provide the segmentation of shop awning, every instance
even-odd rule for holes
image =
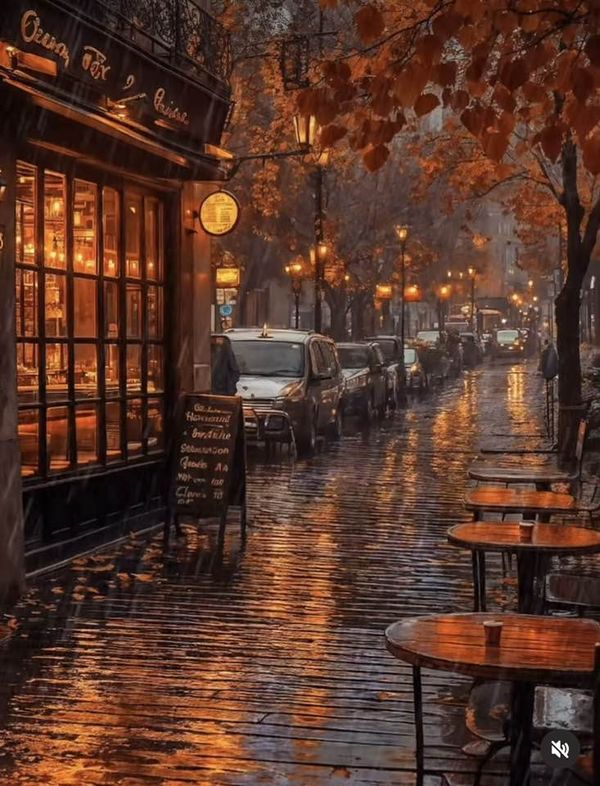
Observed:
[[[61,91],[48,89],[47,83],[41,83],[30,75],[11,72],[1,74],[1,83],[6,91],[8,111],[3,120],[19,118],[19,139],[93,165],[110,166],[133,175],[140,174],[150,178],[173,180],[222,180],[226,177],[220,166],[222,160],[215,154],[212,146],[202,146],[202,150],[189,150],[175,143],[168,146],[148,129],[129,124],[111,116],[110,112],[74,101]]]

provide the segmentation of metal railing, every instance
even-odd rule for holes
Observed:
[[[191,74],[205,72],[224,82],[228,82],[232,67],[231,43],[229,34],[223,26],[193,0],[88,0],[82,4],[87,12],[108,28],[132,40],[139,46],[168,61]]]

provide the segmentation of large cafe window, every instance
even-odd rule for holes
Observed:
[[[163,206],[159,199],[137,191],[121,191],[19,162],[17,173],[16,230],[16,315],[20,441],[24,476],[42,476],[123,461],[164,450],[164,269]]]

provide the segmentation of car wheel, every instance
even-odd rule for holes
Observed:
[[[341,407],[338,406],[334,422],[330,425],[330,433],[331,437],[335,440],[339,440],[342,436],[343,432],[343,416]]]
[[[307,416],[307,421],[302,431],[297,440],[298,451],[303,454],[312,454],[316,450],[317,442],[317,437],[316,414],[313,412]]]

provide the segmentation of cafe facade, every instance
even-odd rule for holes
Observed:
[[[224,180],[226,154],[219,145],[230,107],[230,55],[228,35],[196,0],[82,0],[76,4],[52,0],[4,0],[0,26],[0,511],[0,598],[17,589],[24,573],[81,552],[120,533],[156,523],[164,513],[168,483],[167,458],[174,405],[181,391],[208,390],[210,375],[210,323],[211,283],[209,241],[197,221],[200,202]]]

